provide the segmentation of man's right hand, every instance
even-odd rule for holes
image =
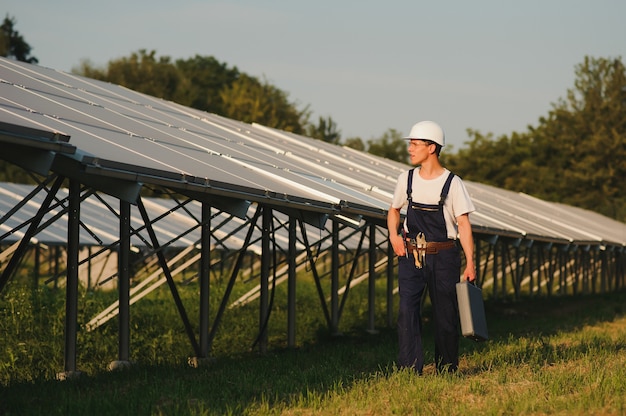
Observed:
[[[407,255],[406,251],[406,247],[404,239],[401,235],[395,234],[394,235],[390,235],[390,236],[389,240],[392,245],[394,252],[397,256],[405,256]]]

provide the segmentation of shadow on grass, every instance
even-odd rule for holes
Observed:
[[[626,291],[608,294],[577,295],[547,298],[543,297],[525,298],[515,302],[499,301],[487,301],[485,307],[489,322],[490,337],[497,339],[507,338],[511,335],[516,336],[527,336],[550,335],[560,332],[567,332],[578,329],[585,325],[592,325],[599,322],[611,321],[618,317],[623,316],[626,308]]]
[[[250,352],[216,359],[198,368],[191,368],[184,364],[155,367],[136,365],[127,370],[90,376],[84,375],[78,379],[61,382],[47,381],[14,384],[0,391],[0,415],[59,414],[173,415],[192,414],[242,414],[249,408],[263,403],[268,406],[286,406],[295,402],[303,403],[310,399],[317,400],[331,390],[347,388],[356,381],[377,373],[392,371],[395,354],[395,331],[382,330],[374,336],[360,331],[336,337],[321,334],[319,342],[296,349],[273,350],[264,354]]]
[[[335,338],[320,330],[316,342],[294,349],[272,349],[264,354],[250,352],[219,357],[208,365],[193,369],[184,363],[159,367],[137,365],[126,371],[110,373],[105,372],[65,382],[49,381],[13,384],[0,390],[0,415],[61,414],[173,415],[177,414],[243,414],[252,406],[287,407],[291,404],[314,404],[331,392],[349,389],[353,383],[370,378],[373,374],[386,375],[392,373],[397,352],[397,336],[395,328],[382,328],[379,333],[372,335],[358,329]],[[465,339],[461,344],[461,355],[489,347],[489,342],[505,342],[512,337],[538,338],[623,316],[626,292],[615,294],[526,299],[515,302],[486,301],[486,309],[491,341],[479,344]],[[428,362],[432,360],[433,351],[432,328],[429,320],[430,310],[425,310],[424,341]],[[529,349],[530,353],[538,353],[540,361],[560,353],[551,345],[534,345]],[[469,368],[460,373],[466,375],[478,372],[480,368]]]
[[[523,364],[539,369],[552,364],[600,353],[616,354],[626,350],[626,342],[615,340],[606,334],[582,336],[575,334],[587,326],[592,326],[605,322],[611,322],[624,316],[626,301],[626,291],[616,293],[544,298],[526,298],[516,302],[504,301],[486,301],[485,306],[488,323],[490,340],[486,343],[476,343],[468,341],[461,342],[461,355],[473,356],[470,367],[463,370],[463,374],[470,375],[489,370],[495,370]],[[555,334],[573,334],[566,343],[562,343],[552,338]]]

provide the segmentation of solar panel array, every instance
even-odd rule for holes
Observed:
[[[165,185],[174,189],[199,191],[205,194],[345,216],[358,220],[365,219],[384,221],[398,174],[410,166],[347,148],[255,124],[243,123],[138,93],[123,87],[43,67],[0,58],[0,141],[20,140],[33,145],[64,143],[63,155],[79,162],[84,173]],[[595,213],[537,199],[526,195],[465,181],[478,210],[471,217],[475,232],[560,243],[626,245],[626,225]],[[48,134],[24,134],[23,127]],[[67,140],[76,153],[68,150]]]

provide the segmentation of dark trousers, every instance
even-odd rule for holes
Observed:
[[[399,257],[399,304],[398,325],[399,349],[398,366],[403,367],[411,367],[421,374],[424,364],[424,353],[421,334],[421,299],[427,286],[432,306],[435,337],[435,362],[438,371],[454,371],[458,368],[459,354],[459,326],[458,305],[456,295],[456,284],[460,279],[460,249],[456,247],[451,249],[441,251],[434,255],[427,255],[425,265],[420,269],[415,267],[413,256],[405,257]]]

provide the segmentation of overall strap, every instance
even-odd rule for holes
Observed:
[[[412,200],[411,197],[412,191],[412,187],[413,175],[415,168],[413,168],[408,171],[408,175],[407,194],[407,199],[409,202],[409,204]]]
[[[448,195],[451,183],[455,175],[454,173],[450,172],[450,173],[445,183],[441,193],[439,205],[443,206]]]

